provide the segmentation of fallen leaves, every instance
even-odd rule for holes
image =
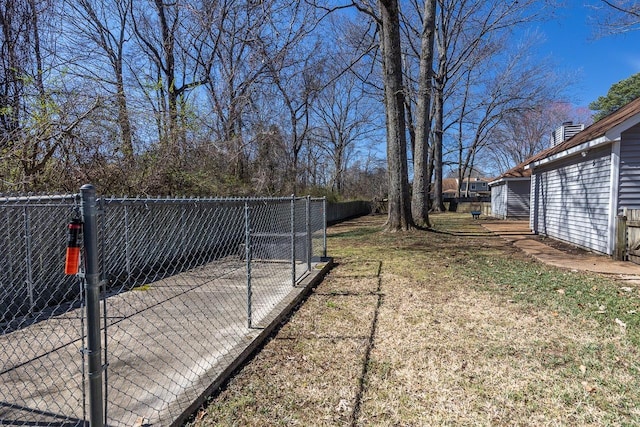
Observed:
[[[585,381],[584,380],[581,384],[586,392],[592,394],[590,393],[595,393],[597,389],[596,388],[596,387],[589,383]]]
[[[340,399],[340,400],[336,408],[336,412],[343,413],[350,413],[351,411],[351,407],[348,400],[344,399]]]
[[[626,331],[627,324],[621,320],[617,318],[615,318],[615,323],[619,325],[621,329],[621,330]]]

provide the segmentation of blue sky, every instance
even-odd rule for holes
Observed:
[[[573,0],[566,2],[568,6],[564,9],[556,9],[554,19],[539,26],[539,31],[544,34],[545,41],[540,48],[540,56],[552,56],[556,66],[565,71],[576,72],[576,86],[570,90],[571,100],[576,106],[586,106],[599,96],[605,95],[611,85],[640,71],[640,32],[631,32],[624,35],[613,35],[595,39],[591,19],[597,11],[585,5],[585,0]]]

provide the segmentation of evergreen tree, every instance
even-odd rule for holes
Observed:
[[[626,79],[613,84],[610,88],[606,96],[601,96],[596,100],[589,104],[589,108],[596,112],[593,117],[595,122],[612,113],[640,96],[640,72]]]

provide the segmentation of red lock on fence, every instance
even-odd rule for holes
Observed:
[[[68,226],[68,241],[66,253],[65,268],[65,275],[74,275],[78,273],[79,269],[80,256],[82,223],[79,218],[74,218]]]

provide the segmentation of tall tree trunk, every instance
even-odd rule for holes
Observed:
[[[435,95],[434,140],[434,167],[433,171],[434,175],[434,192],[433,211],[438,212],[444,212],[443,193],[443,123],[444,119],[443,98],[443,94],[441,88],[436,88]]]
[[[114,69],[116,76],[116,88],[117,92],[116,96],[118,112],[118,122],[121,132],[121,150],[128,164],[133,164],[134,159],[133,154],[133,136],[125,91],[123,75],[122,60],[118,59],[116,62]]]
[[[434,160],[434,154],[435,142],[434,142],[428,146],[428,154],[427,175],[426,179],[429,184],[428,190],[429,194],[433,191],[431,184],[433,182],[434,170],[435,161]],[[430,195],[427,199],[428,210],[431,210],[433,200]],[[431,139],[435,141],[435,137],[432,133]]]
[[[25,141],[23,148],[22,162],[25,179],[25,184],[28,183],[33,188],[37,186],[38,180],[38,174],[42,170],[57,148],[57,144],[49,139],[49,131],[39,132],[41,136],[29,138]],[[34,81],[37,91],[37,102],[36,107],[38,116],[47,123],[51,114],[53,114],[44,86],[43,72],[44,72],[41,46],[38,10],[35,0],[29,0],[29,7],[31,15],[31,27],[32,47],[36,68],[33,73]],[[46,129],[45,123],[40,123],[39,126]]]
[[[387,130],[387,156],[389,185],[387,229],[391,231],[407,230],[414,227],[411,212],[408,177],[406,129],[404,105],[404,92],[402,70],[402,59],[400,37],[399,9],[397,0],[379,0],[378,4],[381,14],[381,42],[383,58],[383,79],[385,90],[386,124]]]
[[[435,95],[434,106],[434,166],[434,197],[432,210],[436,212],[441,212],[445,211],[443,199],[443,148],[444,96],[446,72],[446,48],[443,40],[439,40],[438,47],[438,71],[435,77],[434,97]]]
[[[167,18],[167,5],[161,0],[155,0],[155,5],[157,10],[160,27],[160,33],[162,37],[162,48],[163,61],[159,59],[158,64],[163,74],[164,84],[166,84],[167,105],[168,109],[167,114],[168,128],[165,134],[166,138],[163,142],[164,154],[175,155],[178,144],[181,139],[179,135],[179,129],[180,129],[178,117],[179,107],[179,91],[176,85],[176,69],[174,49],[175,49],[175,28],[172,28],[176,23],[170,24]]]
[[[419,225],[428,227],[430,226],[428,214],[429,206],[428,200],[429,196],[430,177],[427,171],[429,148],[429,138],[431,121],[430,114],[433,66],[433,53],[434,47],[436,0],[426,0],[425,3],[423,31],[421,37],[421,46],[419,80],[419,87],[416,112],[417,118],[414,154],[414,175],[412,201],[412,213],[414,222]]]
[[[34,0],[29,0],[29,6],[31,10],[33,45],[33,51],[36,63],[36,68],[34,77],[36,86],[40,97],[40,101],[44,103],[45,93],[43,79],[43,66],[41,49],[38,16],[37,6]]]
[[[343,183],[344,179],[343,163],[344,164],[344,144],[337,144],[338,146],[335,152],[334,157],[335,168],[334,189],[341,195],[344,187]]]
[[[117,110],[118,124],[120,131],[120,152],[124,155],[126,165],[132,166],[134,162],[133,153],[133,131],[127,101],[124,78],[124,51],[127,40],[127,27],[132,0],[99,1],[91,0],[79,0],[69,5],[80,14],[77,27],[108,59],[112,69],[115,88],[115,102]],[[108,76],[104,76],[104,82],[110,82],[113,80]]]

